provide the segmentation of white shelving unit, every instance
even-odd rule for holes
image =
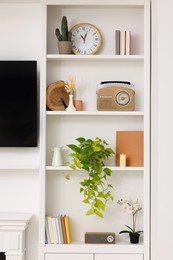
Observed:
[[[43,22],[43,46],[41,68],[41,126],[42,132],[40,148],[41,152],[40,179],[41,202],[40,207],[40,260],[79,260],[150,260],[150,254],[150,0],[109,0],[105,1],[93,0],[73,0],[43,0],[42,4]],[[56,146],[63,146],[65,150],[67,144],[74,143],[76,138],[80,136],[91,138],[98,136],[106,140],[115,151],[116,135],[116,130],[144,130],[144,167],[116,167],[114,156],[109,160],[108,165],[113,172],[110,181],[114,188],[113,194],[115,198],[114,202],[110,203],[103,219],[94,216],[88,217],[84,215],[87,209],[82,200],[79,190],[79,183],[84,172],[78,171],[72,172],[68,166],[55,167],[51,166],[50,148]],[[59,55],[55,33],[55,28],[59,27],[63,15],[67,16],[70,27],[82,22],[88,22],[97,26],[101,31],[103,38],[103,44],[98,54],[86,56],[82,55]],[[96,90],[98,83],[105,80],[122,80],[131,82],[135,85],[136,99],[135,111],[119,112],[96,111]],[[83,101],[84,107],[83,111],[77,112],[55,111],[46,111],[46,87],[51,83],[58,80],[67,80],[70,75],[75,75],[77,80],[77,87],[76,92]],[[65,214],[70,215],[72,243],[68,245],[60,244],[45,244],[45,217],[48,214],[52,215]],[[144,234],[140,239],[140,243],[136,245],[130,244],[127,236],[118,234],[124,228],[124,224],[131,225],[131,218],[115,203],[120,198],[139,199],[142,205],[143,211],[138,217],[138,228],[144,230]],[[115,55],[114,38],[117,29],[122,30],[130,30],[132,34],[132,55],[125,56]],[[84,243],[84,233],[89,231],[102,232],[116,232],[116,245],[111,245],[89,245]],[[72,176],[70,181],[66,180],[61,172],[70,172]]]

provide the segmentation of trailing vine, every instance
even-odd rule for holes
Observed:
[[[108,145],[105,140],[102,140],[99,138],[94,139],[96,140],[86,139],[82,137],[76,139],[79,145],[73,144],[66,145],[73,151],[69,155],[72,159],[72,163],[68,165],[74,170],[78,169],[82,169],[88,172],[88,178],[86,178],[80,182],[81,187],[79,192],[83,194],[84,198],[81,202],[88,204],[90,207],[86,214],[86,215],[90,215],[95,214],[100,217],[103,217],[103,213],[106,207],[106,205],[109,200],[113,201],[114,198],[111,194],[110,189],[114,187],[106,182],[108,177],[110,177],[112,172],[109,168],[104,166],[104,160],[108,159],[114,152],[111,148],[107,147]],[[69,180],[69,175],[67,177]]]

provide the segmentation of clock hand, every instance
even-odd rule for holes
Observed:
[[[84,43],[85,43],[87,35],[87,33],[86,31],[84,38]]]
[[[81,35],[80,35],[84,42],[85,44],[85,40],[83,36]]]

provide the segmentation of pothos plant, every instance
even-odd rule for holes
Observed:
[[[82,137],[77,138],[78,145],[74,144],[66,145],[73,151],[69,155],[72,159],[72,163],[68,165],[74,170],[79,169],[83,169],[88,173],[87,178],[80,182],[81,187],[79,192],[83,194],[84,198],[82,202],[88,204],[90,207],[86,214],[86,215],[90,215],[95,214],[100,217],[103,217],[103,213],[106,207],[106,205],[109,200],[113,201],[113,197],[110,190],[113,186],[111,184],[107,184],[107,177],[111,176],[111,171],[108,167],[104,167],[104,160],[108,159],[114,152],[111,148],[107,147],[108,145],[105,140],[102,140],[99,138],[94,139],[96,140],[86,139]],[[69,178],[69,175],[66,177]]]

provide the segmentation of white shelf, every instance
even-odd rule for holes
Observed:
[[[7,3],[5,4],[10,3],[16,4],[19,3],[26,4],[37,3],[41,3],[41,0],[0,0],[0,3]]]
[[[52,54],[48,54],[47,57],[47,61],[93,61],[130,61],[144,61],[144,55],[72,55],[66,55]]]
[[[0,165],[0,170],[39,170],[39,165]]]
[[[112,171],[134,171],[132,172],[137,171],[143,171],[144,169],[144,167],[124,167],[108,166],[104,166],[107,167]],[[54,167],[56,166],[46,166],[46,170],[49,171],[71,171],[72,169],[70,167],[66,166],[60,166]]]
[[[84,244],[80,243],[82,244],[46,244],[45,248],[45,252],[48,253],[65,253],[63,252],[70,253],[77,253],[75,252],[82,253],[144,253],[144,245],[142,244],[133,245],[131,244],[118,244],[120,243],[112,244]]]
[[[64,0],[47,0],[47,4],[50,5],[52,5],[57,4],[61,6],[61,5],[66,6],[66,5],[71,6],[77,6],[75,5],[82,6],[93,6],[97,5],[102,6],[143,6],[144,4],[144,0],[130,0],[132,1],[126,0],[107,0],[105,4],[105,2],[98,1],[100,0],[96,0],[93,2],[92,0],[88,0],[86,3],[85,1],[83,2],[80,0],[70,1],[72,0],[66,0],[64,4]]]
[[[66,111],[48,111],[46,112],[47,116],[59,115],[68,116],[105,116],[103,115],[108,116],[144,116],[144,112],[142,111],[74,111],[70,112]]]

